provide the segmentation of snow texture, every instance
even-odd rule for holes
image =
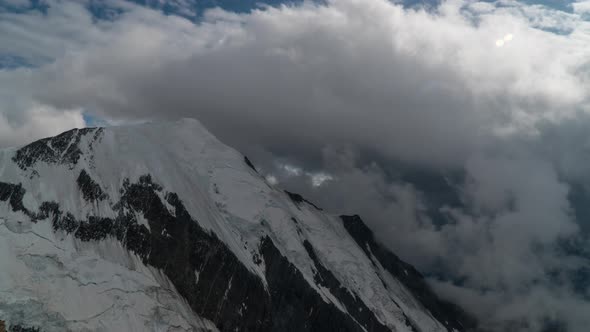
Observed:
[[[322,298],[344,312],[348,310],[329,289],[318,284],[315,279],[318,268],[303,244],[308,241],[320,261],[350,293],[359,299],[373,312],[380,322],[394,331],[447,331],[400,282],[364,252],[349,234],[338,217],[326,214],[308,203],[294,201],[283,191],[271,185],[245,162],[241,154],[221,143],[195,120],[185,119],[174,123],[152,124],[81,130],[63,138],[60,146],[50,140],[28,149],[8,149],[0,151],[0,183],[22,184],[25,193],[22,202],[27,211],[38,212],[42,202],[58,202],[62,211],[71,213],[78,220],[90,216],[117,217],[113,205],[121,196],[120,189],[128,178],[132,183],[148,173],[162,188],[162,201],[167,192],[176,192],[192,217],[206,230],[216,235],[246,267],[266,284],[264,261],[260,262],[260,242],[267,235],[287,259],[299,269],[308,283]],[[69,234],[53,230],[50,222],[32,222],[24,211],[15,211],[7,200],[0,203],[0,318],[11,324],[39,325],[45,331],[181,331],[217,330],[213,323],[196,315],[163,273],[142,263],[141,259],[128,251],[114,239],[83,242]],[[82,171],[96,183],[91,188],[97,195],[82,193],[76,182]],[[138,222],[150,228],[144,217],[137,215]],[[41,159],[39,150],[47,156]]]

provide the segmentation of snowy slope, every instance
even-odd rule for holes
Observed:
[[[377,244],[352,233],[343,218],[326,214],[312,205],[269,184],[234,150],[222,144],[195,120],[186,119],[179,122],[76,130],[20,148],[0,151],[0,319],[11,325],[38,327],[45,331],[134,331],[261,330],[442,331],[461,330],[469,321],[445,307],[417,280],[422,294],[417,294],[412,280],[395,275],[396,258],[382,258],[373,254]],[[416,271],[411,278],[422,279]]]

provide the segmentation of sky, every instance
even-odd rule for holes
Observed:
[[[370,0],[336,0],[287,2],[162,0],[146,1],[114,1],[0,0],[0,147],[17,146],[76,127],[170,120],[185,117],[199,118],[219,139],[249,156],[271,184],[300,193],[331,213],[361,214],[381,242],[421,270],[438,293],[468,309],[491,332],[587,331],[590,321],[590,207],[590,1],[496,1],[450,0],[437,2]]]

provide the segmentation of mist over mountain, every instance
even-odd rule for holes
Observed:
[[[267,183],[298,194],[330,214],[360,215],[378,242],[418,269],[437,294],[456,303],[476,317],[481,328],[496,332],[585,331],[590,324],[589,266],[590,132],[590,7],[587,1],[506,0],[498,1],[413,1],[357,0],[238,2],[230,1],[110,1],[0,0],[0,147],[20,146],[74,128],[168,121],[184,117],[197,117],[219,140],[245,154]]]
[[[9,331],[373,331],[471,331],[476,321],[457,306],[436,296],[419,272],[376,241],[372,233],[359,216],[330,215],[297,194],[284,191],[268,183],[245,157],[219,142],[196,121],[187,119],[178,122],[118,127],[77,129],[18,148],[0,151],[0,288],[0,320]]]

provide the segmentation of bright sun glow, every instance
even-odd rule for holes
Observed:
[[[510,34],[506,34],[503,38],[499,39],[497,39],[495,43],[497,47],[502,47],[506,45],[506,43],[510,42],[512,41],[514,37],[513,34],[509,33]]]
[[[278,184],[278,179],[273,175],[267,175],[266,178],[266,180],[269,184],[274,185]]]

